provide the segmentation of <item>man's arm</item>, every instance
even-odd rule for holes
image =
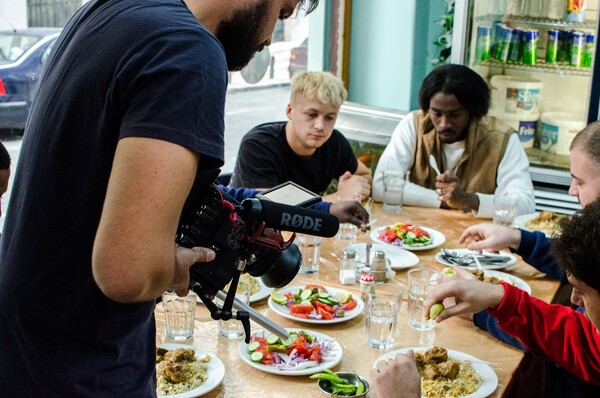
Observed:
[[[372,175],[371,171],[364,163],[359,160],[357,160],[358,165],[357,168],[356,173],[355,171],[354,175],[362,177],[366,179],[369,184],[373,183],[372,182]]]
[[[181,210],[193,183],[199,161],[199,155],[181,146],[161,140],[145,138],[125,138],[120,140],[117,146],[102,213],[93,249],[92,265],[94,278],[104,294],[115,301],[126,302],[139,302],[153,300],[169,287],[179,288],[186,287],[189,279],[189,268],[193,263],[215,256],[210,250],[193,250],[180,248],[176,251],[174,240]],[[179,282],[178,286],[171,285]]]

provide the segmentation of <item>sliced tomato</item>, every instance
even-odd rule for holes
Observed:
[[[256,341],[260,343],[262,345],[266,345],[268,344],[266,338],[258,337],[254,336],[250,339],[253,341]]]
[[[290,312],[297,313],[304,313],[308,314],[314,310],[314,306],[307,304],[292,304],[290,307]]]
[[[324,286],[317,284],[307,284],[304,289],[307,290],[316,288],[320,291],[326,291],[326,288]]]
[[[264,355],[262,361],[261,359],[261,363],[266,365],[270,365],[274,364],[273,355],[272,353],[268,352],[264,352],[263,355]]]
[[[333,314],[324,309],[320,307],[317,308],[317,313],[323,317],[323,319],[328,320],[334,319],[333,318]]]
[[[293,295],[291,292],[286,292],[285,294],[284,292],[284,297],[286,297],[289,301],[289,299],[293,299],[294,296]]]
[[[339,307],[345,310],[351,310],[355,308],[356,308],[357,304],[356,300],[353,299],[347,303],[344,304]]]
[[[390,229],[386,229],[386,230],[381,231],[378,237],[378,238],[387,242],[390,243],[397,239],[397,235],[396,231]]]
[[[307,351],[308,359],[320,363],[322,362],[322,355],[321,351],[320,346],[319,344],[315,344]]]
[[[421,228],[415,226],[412,230],[413,233],[415,234],[416,238],[425,237],[429,237],[429,233],[428,233],[424,230]]]
[[[307,342],[305,341],[299,344],[294,347],[298,353],[298,354],[302,355],[307,352],[309,347]]]
[[[317,300],[313,300],[312,303],[314,307],[318,310],[320,308],[321,308],[327,312],[332,314],[335,313],[335,309],[330,305],[323,303]]]
[[[403,231],[407,231],[411,229],[413,226],[412,224],[406,223],[399,223],[395,224],[398,229],[399,230]]]

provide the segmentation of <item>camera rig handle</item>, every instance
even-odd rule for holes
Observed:
[[[235,272],[225,299],[222,308],[220,308],[213,302],[211,297],[203,290],[201,284],[196,282],[191,286],[192,290],[197,294],[210,312],[211,314],[211,318],[215,320],[222,320],[227,321],[233,318],[242,322],[245,334],[245,342],[249,344],[251,335],[250,324],[250,315],[248,311],[232,311],[232,309],[239,280],[241,273],[245,268],[246,260],[240,258],[237,262]]]

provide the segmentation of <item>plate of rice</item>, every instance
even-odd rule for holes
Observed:
[[[188,398],[198,397],[212,391],[222,382],[225,372],[225,367],[221,360],[215,356],[195,347],[181,344],[159,344],[157,348],[156,361],[157,383],[157,397]]]
[[[399,349],[387,353],[378,358],[375,364],[381,360],[390,361],[399,353],[405,353],[410,349],[414,350],[417,367],[421,375],[422,397],[428,397],[447,398],[451,397],[478,398],[486,398],[496,390],[498,383],[497,375],[489,365],[470,355],[461,352],[433,346],[435,347],[416,347]]]
[[[249,302],[252,303],[269,297],[271,289],[264,284],[260,278],[255,278],[248,274],[243,274],[240,276],[240,280],[243,280],[250,284],[251,288]],[[223,288],[224,291],[228,291],[230,283]],[[198,296],[197,303],[204,304]]]
[[[551,211],[544,211],[517,216],[514,221],[514,224],[521,229],[532,231],[542,231],[547,237],[551,237],[554,234],[558,234],[559,230],[558,225],[559,221],[567,216],[563,214],[558,214]]]

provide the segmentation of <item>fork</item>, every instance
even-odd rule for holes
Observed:
[[[483,259],[484,261],[505,262],[510,260],[510,258],[506,256],[498,255],[484,254],[480,254],[468,252],[464,253],[458,253],[441,247],[441,250],[446,256],[454,258],[463,259],[470,259],[476,256],[479,260]]]

